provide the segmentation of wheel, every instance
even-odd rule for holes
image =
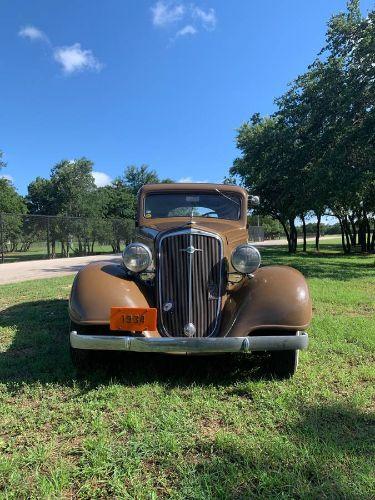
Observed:
[[[93,356],[94,352],[89,350],[79,349],[73,348],[70,344],[70,354],[72,363],[77,372],[79,373],[87,371],[91,366],[93,362]],[[84,333],[85,327],[75,323],[71,321],[70,324],[70,331],[75,331],[80,334]]]
[[[299,350],[287,350],[285,351],[270,351],[269,369],[269,373],[276,378],[283,379],[289,378],[293,376],[297,369],[299,356]]]

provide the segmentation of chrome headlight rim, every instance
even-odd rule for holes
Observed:
[[[235,270],[237,272],[244,275],[249,275],[253,273],[260,267],[261,261],[261,256],[259,250],[254,246],[248,243],[244,243],[239,245],[232,251],[231,258],[231,262],[232,266]],[[234,261],[235,253],[243,248],[251,248],[252,251],[254,251],[257,257],[257,265],[252,267],[251,269],[246,270],[242,269],[242,271]]]
[[[142,243],[134,242],[129,244],[127,244],[122,253],[122,259],[124,267],[129,271],[135,274],[137,274],[141,273],[145,271],[149,268],[152,263],[153,260],[151,251],[148,246]],[[138,248],[140,247],[145,250],[146,253],[148,257],[147,264],[138,269],[135,270],[127,266],[126,261],[125,262],[126,254],[133,248]]]

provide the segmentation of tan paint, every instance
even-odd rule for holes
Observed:
[[[237,186],[209,184],[159,184],[143,186],[138,197],[138,218],[137,239],[148,245],[154,256],[155,240],[159,233],[168,230],[187,228],[199,229],[218,234],[223,242],[224,255],[230,272],[234,271],[230,262],[232,250],[239,244],[247,241],[247,207],[248,199],[246,191]],[[303,275],[296,270],[286,266],[266,266],[257,270],[252,278],[242,278],[238,284],[228,286],[227,292],[223,298],[222,321],[218,336],[245,336],[260,330],[304,330],[311,322],[311,302],[307,285]],[[79,272],[73,284],[69,308],[71,320],[81,324],[108,324],[110,307],[156,307],[156,300],[153,289],[129,279],[122,266],[111,263],[91,264]],[[149,192],[187,191],[212,192],[215,188],[226,193],[238,193],[242,200],[242,214],[240,220],[234,221],[196,217],[177,217],[165,219],[147,219],[143,217],[143,199]],[[144,332],[144,336],[159,336],[159,332]]]
[[[257,270],[253,278],[246,278],[242,284],[228,296],[223,312],[221,335],[236,336],[245,336],[258,330],[278,329],[295,331],[306,329],[311,320],[312,309],[310,296],[306,281],[301,273],[293,268],[285,266],[266,266]]]
[[[127,278],[124,268],[120,265],[109,262],[103,262],[88,265],[77,274],[73,283],[69,303],[69,314],[72,321],[79,324],[92,325],[98,325],[109,324],[110,320],[110,308],[113,307],[152,307],[147,288]],[[158,332],[144,332],[144,336],[159,336]]]

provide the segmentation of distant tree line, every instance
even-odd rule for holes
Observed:
[[[229,173],[252,193],[260,196],[261,202],[258,213],[271,216],[281,224],[287,238],[290,253],[297,250],[297,230],[296,221],[302,220],[303,250],[306,250],[307,218],[313,214],[316,218],[316,247],[318,251],[322,216],[326,214],[334,215],[339,220],[343,250],[348,253],[359,246],[363,252],[374,252],[375,240],[375,69],[375,13],[373,9],[365,18],[361,15],[358,0],[350,0],[347,12],[333,16],[328,24],[325,46],[307,71],[294,80],[287,92],[276,100],[277,110],[270,116],[261,117],[257,112],[239,130],[236,143],[242,155],[234,161]]]
[[[120,252],[123,241],[129,241],[133,238],[136,206],[136,196],[139,189],[143,184],[164,182],[171,183],[171,179],[160,180],[156,172],[144,164],[139,167],[132,165],[127,167],[122,175],[105,187],[96,187],[93,175],[93,162],[85,158],[70,160],[63,160],[53,167],[49,178],[38,177],[30,183],[26,197],[20,196],[10,181],[5,178],[0,178],[0,213],[3,213],[1,222],[2,240],[7,242],[6,248],[9,252],[27,250],[33,242],[47,240],[48,254],[53,258],[56,254],[56,242],[60,243],[62,256],[69,256],[73,236],[75,240],[74,254],[86,255],[94,252],[94,243],[111,244],[113,252]],[[0,168],[5,167],[1,151],[0,153]],[[27,213],[32,217],[20,217]]]

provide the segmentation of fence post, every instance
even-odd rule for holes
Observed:
[[[3,215],[0,211],[0,238],[1,256],[1,263],[4,263],[4,244],[3,225]]]
[[[49,216],[47,216],[47,251],[48,259],[50,259],[50,227]]]

